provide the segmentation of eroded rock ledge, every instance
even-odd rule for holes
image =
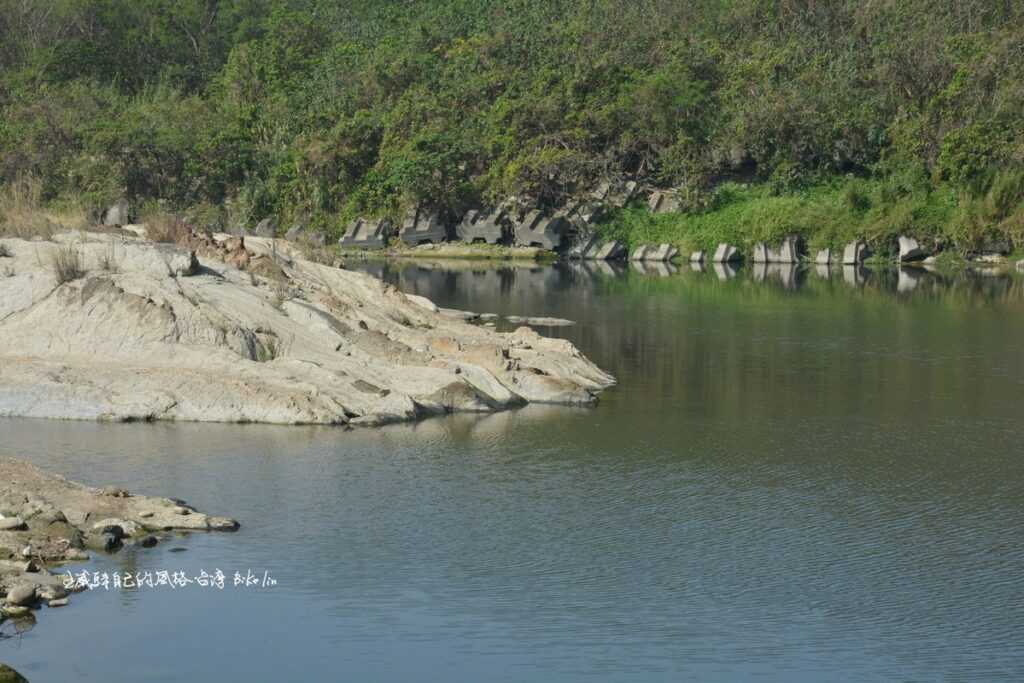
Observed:
[[[234,519],[205,515],[178,499],[136,496],[117,488],[91,488],[42,471],[22,461],[0,457],[0,620],[33,620],[32,611],[44,605],[59,607],[66,605],[69,598],[62,575],[49,571],[64,563],[87,560],[90,552],[115,552],[126,545],[155,546],[170,533],[185,531],[236,531],[240,526]]]
[[[531,402],[585,405],[615,381],[566,341],[545,338],[526,327],[502,334],[451,318],[421,297],[407,296],[373,277],[308,261],[284,244],[249,237],[227,245],[204,238],[183,246],[155,244],[119,235],[82,233],[57,236],[53,242],[2,239],[0,266],[0,416],[125,420],[158,420],[375,425],[453,411],[495,411]],[[74,278],[60,283],[54,261],[69,254],[79,262]]]

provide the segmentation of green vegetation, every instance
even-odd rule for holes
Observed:
[[[205,228],[224,228],[274,216],[285,228],[297,222],[335,234],[353,215],[395,215],[412,202],[427,202],[450,216],[517,193],[552,208],[607,178],[637,178],[643,185],[682,189],[685,213],[653,217],[629,207],[602,229],[632,241],[659,240],[705,249],[721,238],[744,244],[799,231],[814,245],[835,244],[859,233],[883,248],[902,230],[966,253],[988,243],[1024,247],[1024,5],[996,0],[816,1],[806,0],[404,0],[56,0],[38,3],[0,0],[0,185],[38,188],[37,203],[48,211],[96,211],[119,196],[163,205]],[[9,233],[25,221],[0,216]]]
[[[927,188],[892,199],[885,198],[886,187],[882,182],[855,178],[836,178],[830,182],[779,194],[765,184],[745,186],[727,182],[714,190],[712,207],[703,211],[653,215],[641,206],[628,206],[599,228],[603,236],[630,244],[667,242],[676,244],[687,251],[701,249],[711,252],[719,242],[749,246],[756,242],[776,243],[789,234],[801,235],[811,249],[830,247],[835,249],[860,236],[883,248],[891,247],[900,234],[913,234],[929,243],[942,247],[959,246],[949,232],[957,228],[958,200],[956,193],[949,187]]]

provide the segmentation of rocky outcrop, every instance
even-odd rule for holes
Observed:
[[[26,521],[20,529],[0,531],[0,619],[29,617],[31,611],[44,604],[54,607],[66,605],[69,589],[64,578],[49,571],[55,565],[88,559],[87,549],[103,552],[115,552],[127,545],[151,547],[174,532],[236,531],[240,524],[231,518],[207,516],[179,499],[135,496],[120,488],[90,488],[44,472],[22,461],[0,457],[0,516],[7,518],[14,515]]]
[[[691,253],[690,258],[690,263],[695,264],[703,264],[706,258],[704,250],[699,250]]]
[[[831,249],[827,248],[818,251],[815,257],[815,264],[820,265],[828,265],[832,263],[834,258]]]
[[[57,236],[55,243],[3,239],[14,275],[0,280],[0,415],[109,420],[166,420],[373,425],[453,411],[495,411],[529,402],[588,404],[614,381],[566,341],[541,337],[528,328],[499,334],[441,314],[370,276],[307,261],[275,240],[224,236],[223,241],[196,236],[186,249],[103,235]],[[72,251],[81,262],[82,277],[60,283],[50,263],[62,251]]]

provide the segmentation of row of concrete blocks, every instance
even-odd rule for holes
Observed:
[[[839,262],[845,265],[857,265],[864,262],[871,254],[869,247],[863,240],[855,240],[845,246],[840,262],[838,254],[834,254],[831,249],[823,249],[816,254],[815,263],[819,265],[826,265]],[[898,253],[897,260],[901,263],[908,263],[925,259],[931,254],[923,248],[917,240],[911,237],[902,236],[898,237]]]
[[[469,212],[456,228],[456,234],[459,240],[467,243],[484,242],[491,244],[513,243],[525,247],[537,247],[554,250],[560,247],[570,225],[566,215],[545,217],[538,211],[533,211],[513,226],[503,210],[497,210],[488,214],[474,210]],[[397,234],[400,240],[410,246],[430,243],[437,244],[448,240],[448,233],[440,219],[436,215],[416,210],[407,216]],[[368,220],[359,218],[351,222],[338,243],[343,247],[366,249],[384,249],[388,238],[393,234],[393,227],[388,220]]]
[[[668,244],[650,245],[642,245],[635,247],[632,253],[627,253],[627,248],[615,239],[601,244],[596,236],[592,236],[570,250],[569,257],[575,259],[605,261],[615,261],[627,258],[633,262],[669,262],[678,256],[678,249]]]
[[[572,203],[552,216],[546,216],[537,210],[530,211],[520,220],[516,221],[511,211],[501,208],[492,211],[472,210],[465,215],[455,228],[456,238],[467,243],[484,242],[490,244],[510,243],[525,247],[538,247],[551,250],[559,249],[572,227],[582,231],[594,223],[606,206],[622,207],[637,192],[637,183],[631,181],[620,185],[604,182],[590,194],[585,201]],[[436,214],[417,209],[409,211],[398,233],[398,237],[409,246],[447,241],[448,237],[444,225]],[[339,243],[343,247],[370,249],[383,249],[387,239],[392,233],[392,225],[386,220],[355,219],[347,228]]]
[[[408,211],[397,233],[401,240],[411,246],[428,243],[436,244],[446,241],[448,237],[447,230],[437,214],[419,208]],[[387,240],[393,233],[393,226],[388,219],[368,220],[360,218],[351,222],[338,243],[343,247],[366,249],[383,249],[386,245]]]
[[[802,251],[802,246],[797,236],[786,237],[777,249],[769,247],[762,242],[755,245],[752,261],[757,264],[787,264],[799,262]],[[856,240],[845,246],[841,257],[830,249],[824,249],[817,252],[814,263],[821,265],[840,263],[847,265],[857,265],[866,260],[871,254],[864,240]],[[711,261],[715,263],[726,263],[738,261],[743,259],[741,252],[734,246],[725,243],[719,244]],[[707,258],[703,251],[693,252],[690,260],[694,263],[703,263]]]

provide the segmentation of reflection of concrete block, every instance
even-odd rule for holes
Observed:
[[[722,281],[723,281],[735,278],[738,272],[738,268],[731,262],[714,262],[713,268],[717,278]]]
[[[352,221],[338,243],[340,247],[366,249],[383,249],[386,245],[386,241],[389,236],[391,227],[390,222],[386,220],[365,220],[361,218]]]
[[[624,266],[615,262],[596,260],[590,260],[583,263],[584,270],[592,277],[598,276],[611,277],[622,275]]]
[[[916,289],[924,275],[924,272],[913,267],[909,268],[904,267],[899,269],[897,285],[897,292],[902,293],[908,293]]]
[[[551,250],[557,249],[561,244],[568,227],[568,223],[564,217],[558,216],[547,218],[543,217],[539,211],[535,210],[527,214],[514,228],[515,243],[520,246],[528,247],[533,246]]]
[[[467,243],[484,242],[491,244],[497,244],[504,243],[507,239],[507,230],[508,220],[505,212],[499,209],[487,214],[479,210],[470,210],[456,228],[456,232],[459,239]]]
[[[755,263],[752,269],[752,276],[755,282],[763,282],[771,278],[776,279],[783,285],[785,289],[798,289],[800,282],[798,264],[788,263]]]
[[[407,214],[399,233],[400,240],[411,246],[428,243],[439,244],[447,239],[447,232],[438,215],[422,209],[412,209]]]
[[[631,261],[631,265],[633,269],[641,274],[649,276],[667,277],[674,274],[679,271],[673,264],[666,262],[644,260],[642,261]]]
[[[865,283],[869,275],[869,271],[859,264],[853,265],[843,265],[843,278],[846,283],[852,286],[860,286]]]

